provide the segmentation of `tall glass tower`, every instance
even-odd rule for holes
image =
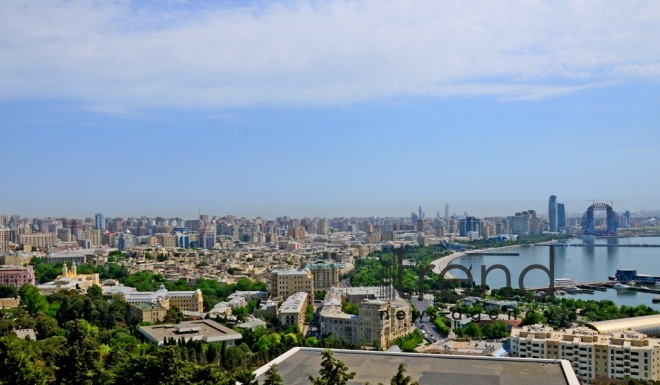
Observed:
[[[95,216],[95,229],[100,230],[105,230],[105,219],[102,213],[97,213]]]
[[[549,222],[550,232],[558,232],[558,209],[557,198],[555,195],[551,195],[549,199]]]

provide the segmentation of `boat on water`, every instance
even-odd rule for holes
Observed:
[[[575,286],[569,286],[564,289],[567,293],[578,293],[582,291],[581,289]]]
[[[660,286],[660,281],[656,281],[655,284],[655,286]]]
[[[616,290],[626,290],[630,288],[630,286],[628,285],[623,284],[619,283],[617,283],[612,287]]]
[[[554,281],[554,285],[573,285],[577,283],[577,281],[571,278],[564,277],[562,278],[556,278]]]
[[[652,299],[652,303],[660,303],[660,296],[657,296]]]

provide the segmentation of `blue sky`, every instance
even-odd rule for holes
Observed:
[[[421,204],[430,217],[449,203],[451,212],[479,215],[508,215],[527,208],[547,212],[547,196],[555,193],[570,213],[584,212],[590,199],[615,200],[617,210],[659,209],[660,111],[660,3],[649,1],[603,2],[445,2],[329,1],[315,2],[169,2],[157,7],[145,2],[6,2],[0,5],[0,128],[6,182],[0,190],[0,213],[33,216],[89,216],[100,211],[109,216],[152,215],[194,217],[198,212],[252,216],[404,216]]]

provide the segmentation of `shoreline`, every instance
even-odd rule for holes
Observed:
[[[445,268],[454,260],[463,256],[470,255],[466,252],[463,251],[459,252],[455,252],[450,255],[435,260],[430,263],[436,267],[432,268],[434,273],[438,274]],[[479,252],[483,252],[501,250],[515,247],[519,247],[523,245],[511,245],[505,246],[492,248],[478,249]],[[445,274],[445,279],[457,279],[448,270]],[[530,245],[536,245],[535,243]]]

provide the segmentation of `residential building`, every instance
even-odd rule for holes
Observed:
[[[307,298],[308,294],[305,292],[297,292],[287,298],[280,307],[279,312],[279,319],[281,324],[288,326],[298,325],[302,332],[306,315],[307,304],[308,304]]]
[[[467,217],[459,221],[459,235],[462,237],[467,237],[469,232],[477,232],[477,236],[481,237],[483,234],[483,220],[471,216],[467,216]]]
[[[389,347],[394,339],[404,336],[412,332],[412,326],[410,306],[407,301],[397,297],[390,299],[361,299],[358,304],[359,308],[359,315],[347,314],[342,311],[342,303],[348,299],[344,297],[346,291],[334,288],[326,294],[320,316],[321,334],[332,334],[338,337],[343,338],[354,344],[366,346],[374,346],[383,350]],[[362,298],[358,296],[353,299]]]
[[[1,228],[0,229],[0,254],[5,253],[9,251],[9,230]]]
[[[17,235],[17,243],[22,244],[28,244],[33,246],[37,248],[47,248],[56,244],[58,240],[57,238],[57,234],[53,232],[54,233],[43,233],[23,234]]]
[[[177,238],[175,235],[171,234],[156,234],[155,236],[158,241],[158,242],[162,247],[167,248],[172,248],[176,247]]]
[[[533,325],[520,328],[511,329],[511,356],[523,358],[564,359],[569,361],[579,379],[585,382],[596,377],[608,377],[614,379],[622,379],[626,377],[650,381],[660,381],[660,339],[650,338],[642,333],[630,331],[608,334],[601,334],[597,331],[587,327],[580,327],[556,331],[546,325]]]
[[[326,291],[335,286],[339,286],[339,271],[337,265],[333,263],[328,264],[326,263],[315,263],[306,266],[311,270],[314,278],[314,291]]]
[[[270,274],[270,279],[269,292],[272,297],[281,297],[285,299],[297,292],[305,292],[309,294],[307,298],[310,303],[314,300],[314,276],[309,268],[304,268],[302,269],[287,269],[273,270]]]
[[[16,288],[20,288],[23,284],[28,283],[34,285],[35,283],[35,275],[34,271],[33,266],[30,265],[26,267],[15,265],[7,265],[3,266],[0,266],[0,285],[12,286]]]

